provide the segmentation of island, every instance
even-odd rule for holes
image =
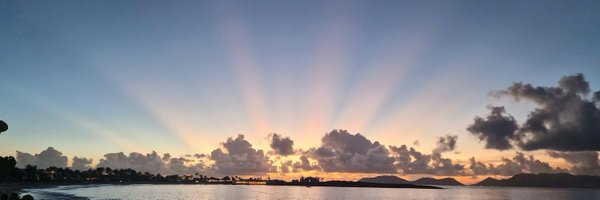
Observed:
[[[390,175],[385,175],[387,176],[380,176],[363,178],[358,181],[359,182],[370,183],[377,183],[400,184],[404,184],[427,185],[450,186],[461,186],[465,185],[452,178],[445,178],[439,179],[428,177],[421,178],[414,181],[408,181],[399,177]]]
[[[574,175],[567,173],[550,174],[546,173],[534,174],[529,174],[524,173],[520,174],[517,174],[507,179],[496,179],[489,177],[474,185],[475,186],[497,186],[520,187],[543,187],[566,188],[600,188],[600,176],[580,175]]]

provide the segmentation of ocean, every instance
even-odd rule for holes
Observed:
[[[497,200],[512,199],[525,200],[529,199],[536,200],[595,200],[600,199],[600,189],[550,188],[487,187],[468,186],[458,187],[443,187],[446,189],[416,189],[394,188],[361,188],[327,187],[276,186],[256,185],[162,185],[140,184],[138,185],[85,185],[61,186],[53,188],[31,189],[26,189],[25,192],[31,194],[37,199],[114,199],[133,200],[138,199],[142,200],[163,199],[205,199],[209,200],[230,199],[251,199],[296,200],[339,199],[357,200],[380,199],[435,200],[451,200],[455,199],[466,200]]]

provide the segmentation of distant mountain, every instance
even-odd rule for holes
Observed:
[[[566,173],[552,174],[547,174],[544,173],[540,174],[517,174],[510,178],[506,179],[499,179],[487,178],[474,185],[477,186],[500,186],[523,187],[546,187],[569,188],[600,188],[600,176],[574,175]]]
[[[408,184],[406,183],[421,185],[451,185],[462,186],[463,184],[459,182],[452,178],[437,179],[433,178],[422,178],[415,181],[408,181],[404,179],[400,178],[396,176],[376,176],[378,177],[363,178],[358,181],[359,182],[376,183],[397,184]]]
[[[404,179],[400,178],[396,176],[378,176],[376,177],[363,178],[359,180],[358,181],[358,182],[375,183],[396,184],[405,184],[410,183],[410,182]]]
[[[426,177],[427,178],[422,178],[411,182],[411,183],[421,185],[437,185],[456,186],[461,186],[465,185],[452,178],[448,178],[438,179]]]
[[[476,186],[499,186],[501,185],[500,180],[489,177],[483,180],[478,183],[474,184]]]

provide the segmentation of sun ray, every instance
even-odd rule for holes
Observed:
[[[22,98],[38,106],[47,111],[72,123],[73,125],[78,126],[88,131],[98,137],[103,138],[118,146],[122,149],[133,151],[148,150],[140,146],[136,143],[120,136],[119,132],[102,125],[94,120],[88,118],[82,114],[78,113],[75,111],[66,109],[65,106],[59,104],[49,99],[36,94],[34,92],[18,86],[14,86],[6,88]]]
[[[336,102],[337,102],[341,92],[341,87],[347,72],[347,68],[350,63],[351,56],[354,52],[354,45],[359,33],[359,26],[349,14],[359,8],[355,5],[342,8],[332,9],[327,18],[322,22],[321,29],[321,35],[316,52],[314,62],[310,67],[309,78],[310,79],[304,104],[305,111],[303,120],[304,124],[300,129],[302,134],[307,134],[318,135],[324,133],[332,127],[327,122],[331,120]]]
[[[253,122],[253,134],[262,134],[270,132],[269,117],[265,103],[264,94],[260,71],[252,47],[248,29],[243,22],[239,12],[231,4],[222,3],[219,10],[223,11],[219,16],[222,38],[230,63],[233,68],[234,74],[242,93],[246,107],[249,120]]]
[[[381,108],[389,99],[392,94],[398,89],[404,77],[419,61],[424,53],[429,47],[430,40],[423,35],[419,35],[407,41],[399,41],[390,48],[374,57],[365,66],[370,69],[356,81],[356,87],[352,90],[348,96],[348,101],[339,114],[339,118],[334,121],[332,127],[338,127],[343,126],[348,129],[360,132],[362,132]]]
[[[464,106],[460,103],[461,98],[453,98],[456,93],[456,89],[465,85],[466,78],[458,78],[460,73],[449,73],[435,79],[422,89],[419,89],[417,94],[410,95],[411,99],[409,102],[399,104],[394,108],[390,108],[391,112],[387,118],[374,122],[366,128],[375,135],[383,137],[387,140],[393,140],[397,141],[401,139],[408,144],[416,139],[423,138],[433,139],[430,135],[438,135],[449,134],[444,130],[440,130],[441,124],[436,125],[428,124],[432,120],[449,124],[452,119],[446,117],[451,113],[458,109],[459,106]],[[424,148],[432,148],[429,143],[424,143]],[[411,135],[411,138],[403,138],[407,135]]]

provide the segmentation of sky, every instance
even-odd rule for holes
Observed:
[[[599,174],[596,145],[571,146],[586,139],[600,144],[598,118],[585,114],[599,112],[592,95],[600,89],[600,6],[597,1],[58,1],[11,1],[0,2],[0,119],[9,124],[9,130],[0,135],[0,154],[35,159],[37,152],[68,157],[69,166],[76,161],[73,156],[83,157],[84,165],[111,165],[109,154],[127,160],[131,152],[137,152],[145,159],[161,160],[176,173],[174,158],[181,158],[185,165],[176,165],[188,170],[191,165],[216,174],[270,174],[286,177],[285,164],[296,173],[314,171],[322,176],[347,179],[372,173],[400,175],[470,176],[475,174],[470,159],[500,165],[511,159],[551,164],[552,169],[576,171],[579,166]],[[565,116],[582,121],[581,138],[549,141],[568,141],[566,145],[538,144],[527,141],[514,132],[528,132],[530,138],[542,134],[525,126],[535,108],[560,114],[554,121],[547,117],[546,128],[556,125],[557,130],[565,129]],[[576,96],[558,97],[556,101],[510,89],[516,81],[535,86],[561,88]],[[406,168],[399,158],[411,148],[432,160],[428,169],[422,171]],[[511,116],[518,125],[509,133],[486,131],[485,118],[495,110],[496,118],[511,125]],[[593,106],[557,110],[547,105],[562,105],[560,98]],[[592,159],[596,153],[596,165],[582,166],[567,159],[580,154]],[[576,90],[558,83],[562,80],[588,84],[588,91]],[[452,167],[464,165],[464,170],[435,171],[449,159]],[[228,166],[246,166],[248,160],[252,161],[249,173]],[[469,129],[477,116],[483,119],[481,126]],[[361,157],[367,160],[364,166],[352,162]],[[363,144],[369,147],[353,149],[354,144]]]

